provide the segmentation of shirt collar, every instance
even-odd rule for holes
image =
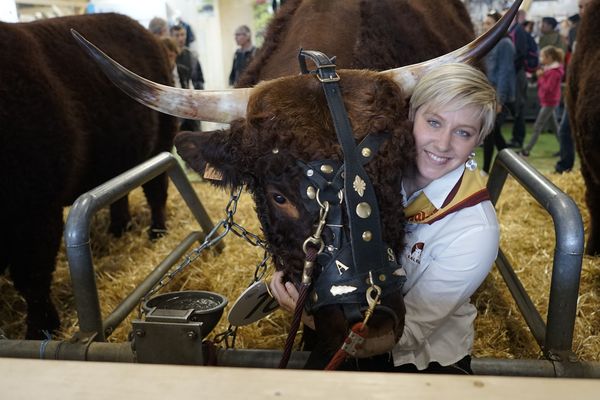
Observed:
[[[433,181],[424,188],[415,192],[409,199],[406,199],[406,193],[402,184],[402,194],[405,200],[405,206],[412,201],[422,192],[437,209],[441,208],[444,202],[463,174],[465,167],[463,163],[459,167],[443,176]]]

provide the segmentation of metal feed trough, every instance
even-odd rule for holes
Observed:
[[[177,307],[173,308],[146,302],[146,319],[133,321],[132,342],[108,343],[104,340],[126,317],[196,241],[201,241],[204,236],[202,232],[193,232],[179,244],[117,308],[103,321],[101,317],[89,242],[90,220],[96,212],[142,184],[166,171],[204,231],[213,232],[213,225],[176,159],[170,153],[163,153],[80,197],[70,211],[65,230],[65,240],[81,330],[69,341],[9,340],[0,335],[0,357],[98,361],[205,365],[209,362],[222,366],[276,368],[283,351],[262,350],[221,349],[209,355],[203,341],[221,315],[226,302],[217,294],[197,292],[203,302],[207,295],[214,304],[214,311],[207,312]],[[545,359],[512,360],[488,358],[473,358],[472,371],[481,375],[600,378],[600,363],[580,361],[572,351],[572,344],[584,244],[583,224],[578,208],[571,199],[511,150],[501,151],[493,166],[488,182],[488,188],[494,205],[498,199],[509,173],[548,211],[554,222],[556,237],[547,321],[546,325],[501,249],[496,263],[533,335],[543,351]],[[287,368],[301,368],[308,357],[308,352],[293,352]],[[167,303],[187,292],[165,294]]]

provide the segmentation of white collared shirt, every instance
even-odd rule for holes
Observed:
[[[470,297],[484,280],[497,256],[499,241],[499,228],[494,207],[489,200],[476,205],[458,210],[431,224],[406,224],[406,247],[401,253],[400,260],[407,274],[407,280],[403,288],[404,299],[406,307],[406,320],[403,334],[392,351],[395,366],[411,363],[421,370],[426,368],[430,362],[436,361],[442,365],[451,365],[471,353],[474,335],[473,322],[477,313],[476,309],[470,302]],[[423,189],[414,193],[404,205],[410,204],[422,191],[438,210],[462,175],[464,168],[462,164],[459,168],[432,182]],[[403,187],[402,194],[406,198]]]

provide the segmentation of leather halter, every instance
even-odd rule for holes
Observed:
[[[343,163],[331,160],[321,160],[307,163],[299,162],[305,177],[300,188],[304,202],[309,210],[315,211],[319,204],[328,201],[330,208],[326,224],[334,236],[317,259],[321,271],[315,282],[308,307],[313,312],[323,306],[331,304],[342,304],[346,317],[350,322],[362,319],[361,310],[366,304],[366,291],[373,283],[381,288],[383,297],[401,289],[406,279],[392,249],[383,242],[378,204],[374,188],[363,166],[377,154],[381,144],[389,137],[389,133],[369,134],[357,147],[352,132],[352,128],[342,99],[338,75],[335,70],[334,60],[317,51],[301,50],[298,57],[302,74],[315,74],[324,90],[338,140],[343,150]],[[309,71],[306,65],[306,57],[310,58],[318,68],[314,71]],[[343,211],[346,212],[348,224],[344,226]]]

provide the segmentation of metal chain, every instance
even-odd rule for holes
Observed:
[[[229,232],[233,232],[236,236],[241,237],[253,246],[264,248],[264,253],[262,261],[257,265],[254,274],[254,279],[251,284],[261,279],[266,273],[270,256],[267,247],[267,243],[257,235],[250,232],[240,225],[235,222],[233,218],[237,210],[238,202],[241,195],[242,187],[232,190],[229,201],[225,209],[226,217],[213,227],[213,228],[206,236],[202,244],[186,255],[181,263],[174,269],[163,277],[144,295],[140,302],[138,313],[140,319],[143,313],[142,304],[146,302],[149,298],[169,284],[172,280],[200,256],[203,251],[214,246],[220,242]],[[233,328],[230,324],[226,332],[220,333],[215,337],[220,337],[219,342],[225,340],[228,349],[229,347],[228,337],[232,337],[232,345],[235,346],[235,338],[237,331],[237,327]]]
[[[218,334],[214,337],[213,341],[216,345],[222,342],[225,342],[226,349],[230,349],[235,348],[235,342],[237,337],[237,333],[238,327],[233,325],[229,324],[227,330]],[[231,338],[231,341],[228,339]]]

